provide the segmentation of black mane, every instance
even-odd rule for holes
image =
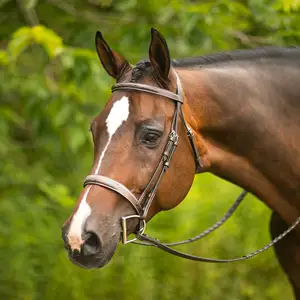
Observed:
[[[194,57],[190,57],[179,59],[173,59],[171,63],[173,67],[184,68],[199,67],[222,63],[227,63],[235,61],[251,61],[260,59],[264,58],[277,59],[287,59],[292,60],[296,58],[300,59],[300,46],[283,47],[271,46],[266,47],[258,48],[255,49],[237,50],[223,52],[219,52],[202,56]],[[143,60],[138,62],[134,68],[133,67],[131,82],[136,82],[141,79],[144,75],[152,73],[151,63],[147,60]]]
[[[282,47],[271,46],[267,47],[252,49],[240,50],[236,50],[224,52],[219,52],[203,56],[196,57],[192,57],[184,58],[176,60],[176,59],[172,60],[172,65],[175,67],[192,67],[209,65],[219,63],[223,63],[235,61],[247,61],[265,58],[280,59],[278,58],[291,59],[296,57],[300,58],[300,46]]]

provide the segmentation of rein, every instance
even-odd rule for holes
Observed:
[[[183,241],[171,243],[163,243],[156,239],[145,234],[146,224],[145,220],[152,202],[155,196],[161,180],[164,174],[170,166],[170,162],[178,144],[179,135],[178,134],[178,120],[181,118],[192,148],[195,164],[196,171],[202,170],[203,164],[195,144],[192,130],[188,127],[182,110],[183,98],[183,91],[180,79],[176,72],[177,86],[176,93],[160,88],[138,83],[117,83],[112,88],[112,92],[119,90],[124,90],[144,92],[165,97],[175,102],[175,110],[167,143],[162,156],[146,187],[140,197],[136,198],[134,194],[126,187],[122,184],[110,178],[100,175],[90,175],[85,178],[84,187],[88,185],[96,185],[104,187],[118,193],[126,199],[132,206],[135,210],[137,214],[126,216],[121,218],[122,234],[122,244],[133,243],[146,246],[154,246],[171,254],[190,260],[214,263],[222,263],[239,261],[248,259],[266,250],[279,241],[297,226],[300,221],[300,217],[285,231],[263,247],[247,255],[241,257],[230,259],[214,259],[191,255],[179,251],[171,248],[173,246],[190,243],[200,239],[209,234],[218,228],[230,217],[247,194],[247,191],[243,191],[221,220],[220,220],[202,233],[192,238]],[[139,219],[138,229],[135,233],[136,237],[134,239],[128,240],[127,220],[132,219]],[[135,241],[140,240],[140,242]]]

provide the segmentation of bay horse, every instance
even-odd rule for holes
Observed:
[[[261,200],[273,211],[270,222],[270,233],[273,238],[286,231],[300,216],[300,50],[296,47],[285,48],[271,47],[249,50],[239,50],[171,61],[166,39],[156,30],[152,28],[149,50],[149,60],[142,61],[133,66],[122,56],[110,48],[99,31],[96,35],[96,50],[106,72],[116,80],[112,94],[105,107],[94,119],[91,124],[94,147],[94,160],[91,173],[87,178],[74,212],[62,227],[62,235],[71,261],[84,268],[101,268],[110,261],[121,239],[124,243],[131,242],[126,238],[133,233],[141,238],[147,222],[160,211],[174,208],[185,198],[192,184],[195,173],[210,172],[247,190]],[[300,226],[294,226],[293,230],[274,246],[277,257],[289,279],[294,291],[295,299],[300,300]]]

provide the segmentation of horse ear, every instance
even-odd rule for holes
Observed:
[[[104,68],[110,76],[111,76],[117,80],[121,77],[125,70],[129,70],[131,68],[130,65],[127,60],[117,53],[110,48],[104,39],[101,33],[102,32],[97,31],[95,39],[96,49],[100,60]]]
[[[168,77],[171,63],[169,51],[166,41],[162,35],[155,29],[151,27],[151,43],[149,49],[149,58],[153,68],[155,72],[158,77],[158,79],[162,79],[165,83],[168,79]]]

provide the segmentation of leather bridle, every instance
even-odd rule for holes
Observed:
[[[175,102],[175,109],[167,142],[161,158],[149,182],[139,198],[138,198],[124,185],[110,178],[100,175],[89,175],[85,178],[84,187],[88,185],[96,185],[104,187],[113,191],[124,197],[132,206],[135,210],[137,214],[121,217],[122,235],[122,241],[124,245],[131,242],[142,245],[151,246],[155,246],[167,252],[180,257],[192,260],[207,262],[214,262],[221,263],[238,261],[248,259],[266,250],[276,243],[297,226],[300,221],[300,217],[284,232],[262,248],[256,251],[242,257],[230,259],[213,259],[190,255],[183,253],[170,247],[176,245],[189,243],[204,237],[222,225],[233,213],[244,198],[247,192],[243,191],[232,206],[220,221],[215,224],[196,237],[184,241],[166,244],[145,234],[146,222],[145,220],[152,202],[155,196],[163,175],[169,167],[174,153],[178,144],[179,135],[178,134],[178,122],[180,117],[191,145],[194,158],[196,171],[200,171],[203,166],[202,160],[200,157],[194,141],[194,136],[191,129],[187,125],[182,109],[183,99],[183,91],[180,79],[176,72],[174,71],[177,81],[176,93],[161,88],[138,83],[117,83],[112,88],[112,92],[119,90],[134,91],[143,92],[165,97]],[[137,219],[139,220],[134,239],[128,240],[127,219]],[[136,242],[137,239],[147,242]]]
[[[135,83],[118,83],[112,87],[112,92],[119,90],[130,90],[149,93],[165,97],[175,101],[175,109],[167,142],[161,158],[146,187],[139,198],[136,198],[130,190],[122,184],[104,176],[98,175],[90,175],[85,178],[84,186],[92,184],[102,186],[112,190],[118,193],[128,200],[135,210],[137,214],[135,215],[127,216],[122,218],[122,239],[124,244],[134,241],[132,240],[127,240],[127,219],[138,218],[140,221],[138,232],[140,233],[144,231],[145,227],[145,220],[152,202],[156,194],[160,182],[164,174],[169,167],[173,155],[178,144],[179,135],[178,134],[178,122],[180,117],[181,117],[189,139],[192,149],[196,165],[196,170],[202,169],[202,162],[195,145],[192,131],[187,125],[182,111],[183,97],[183,92],[180,80],[176,73],[177,81],[177,93],[176,93],[160,88],[143,84]]]

